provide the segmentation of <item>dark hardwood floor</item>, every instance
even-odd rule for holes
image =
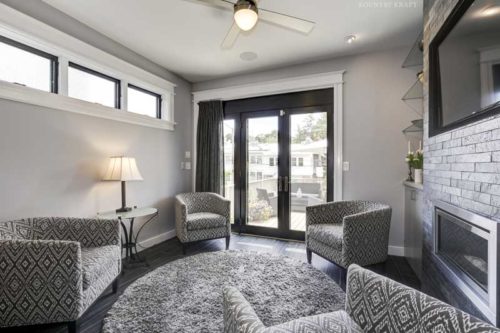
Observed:
[[[134,265],[127,268],[119,278],[119,288],[117,294],[112,294],[110,286],[102,295],[88,310],[79,321],[81,333],[96,333],[101,331],[102,322],[107,312],[120,294],[135,280],[158,267],[175,260],[183,258],[181,246],[177,239],[172,239],[145,250],[140,253],[149,263],[149,268],[142,265]],[[233,234],[231,238],[230,249],[245,250],[280,254],[295,258],[306,262],[305,244],[301,242],[289,241]],[[420,289],[420,282],[408,264],[405,258],[390,256],[386,262],[368,267],[369,269],[414,288]],[[345,289],[345,281],[341,282],[341,271],[338,267],[313,253],[312,265],[327,274]],[[220,251],[225,249],[225,239],[219,239],[192,244],[188,249],[187,256],[203,252],[212,251]],[[67,331],[67,325],[55,324],[49,325],[3,329],[2,332],[13,332],[62,333]]]

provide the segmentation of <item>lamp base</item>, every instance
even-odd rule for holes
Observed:
[[[116,213],[120,213],[132,211],[132,208],[130,207],[121,207],[123,208],[116,209]]]

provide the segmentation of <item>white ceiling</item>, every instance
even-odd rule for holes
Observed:
[[[422,0],[260,0],[260,7],[315,21],[317,26],[308,36],[260,21],[252,31],[240,35],[232,49],[222,50],[220,45],[232,23],[232,13],[202,4],[194,0],[45,0],[45,2],[162,66],[182,76],[193,83],[253,71],[264,70],[329,58],[390,48],[411,44],[418,35],[422,25]],[[258,59],[246,62],[240,58],[240,54],[248,51],[258,53]],[[354,33],[358,37],[354,44],[346,44],[343,38]]]

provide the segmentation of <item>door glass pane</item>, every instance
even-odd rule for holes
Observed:
[[[254,118],[247,119],[247,154],[246,158],[247,174],[247,195],[246,212],[247,224],[261,227],[278,228],[278,190],[277,186],[278,172],[278,116]]]
[[[234,150],[235,128],[235,122],[233,119],[224,120],[224,162],[224,194],[225,198],[231,201],[231,211],[230,213],[231,223],[234,223]]]
[[[290,226],[291,230],[305,231],[306,222],[305,215],[305,211],[307,206],[313,205],[326,202],[327,196],[327,112],[319,112],[317,113],[299,114],[290,116],[291,145],[290,148],[290,188],[289,192],[290,208]]]

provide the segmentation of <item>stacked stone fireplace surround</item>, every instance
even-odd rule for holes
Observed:
[[[424,35],[424,151],[425,155],[424,174],[424,196],[423,265],[422,288],[424,292],[431,294],[453,305],[478,317],[486,320],[482,314],[450,280],[446,275],[441,263],[433,252],[432,228],[434,209],[432,201],[440,200],[500,222],[500,116],[490,118],[429,138],[428,133],[428,116],[429,112],[428,85],[429,62],[428,57],[429,44],[459,0],[436,0],[425,2]]]

